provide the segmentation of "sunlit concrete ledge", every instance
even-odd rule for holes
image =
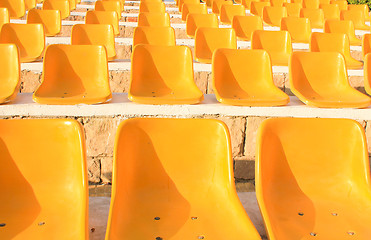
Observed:
[[[159,116],[170,117],[174,116],[182,118],[204,115],[213,115],[232,116],[236,117],[245,116],[274,117],[299,117],[322,118],[347,118],[361,120],[371,120],[371,108],[359,109],[330,109],[310,107],[304,104],[295,96],[290,97],[290,102],[287,106],[275,107],[245,107],[225,105],[218,102],[213,94],[206,94],[204,100],[201,104],[191,105],[152,105],[138,104],[130,102],[126,93],[114,93],[111,101],[105,104],[85,105],[45,105],[32,102],[32,94],[28,93],[21,93],[16,97],[15,101],[7,104],[0,105],[0,116],[7,117],[15,116],[40,117],[38,116],[51,117],[65,116],[68,117],[83,117],[114,116],[122,115],[123,116]]]

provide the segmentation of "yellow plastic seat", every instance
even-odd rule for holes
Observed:
[[[138,44],[163,45],[161,46],[175,46],[176,44],[175,36],[175,32],[173,28],[171,27],[152,27],[145,26],[141,27],[136,27],[134,31],[133,40],[133,46],[136,46]]]
[[[286,1],[288,0],[270,0],[271,6],[276,7],[283,7],[283,4],[288,2]]]
[[[44,28],[42,24],[22,24],[8,23],[3,25],[0,35],[0,43],[14,43],[19,48],[20,58],[20,62],[31,62],[41,58],[45,47],[45,41]]]
[[[182,14],[182,21],[186,21],[188,14],[196,13],[199,14],[207,14],[208,12],[206,4],[202,4],[198,3],[197,4],[191,3],[185,3],[184,5],[183,3]]]
[[[227,24],[231,24],[234,16],[246,16],[245,7],[241,5],[229,5],[225,4],[221,6],[220,17],[220,21],[223,23]]]
[[[340,10],[338,5],[336,4],[320,4],[320,8],[323,10],[324,14],[324,18],[325,20],[330,19],[335,19],[340,20]]]
[[[116,58],[115,37],[113,29],[110,24],[76,24],[72,27],[71,36],[71,45],[101,45],[106,48],[108,61],[112,61]]]
[[[76,3],[77,5],[76,0],[69,0],[69,5],[70,11],[72,11],[76,9]]]
[[[256,15],[260,17],[264,16],[263,15],[263,11],[264,7],[272,5],[269,3],[271,2],[251,2],[250,13],[254,15]]]
[[[0,8],[0,32],[2,27],[5,24],[10,22],[10,18],[9,13],[7,8]]]
[[[140,4],[140,8],[139,12],[142,13],[142,12],[159,13],[165,13],[166,11],[165,4],[163,2],[159,3],[155,2],[141,2]]]
[[[25,9],[26,11],[32,9],[36,7],[36,2],[37,4],[36,0],[24,0],[25,5]]]
[[[237,42],[236,35],[234,29],[230,28],[212,28],[202,27],[197,29],[195,37],[195,48],[194,50],[195,60],[202,63],[212,63],[212,56],[214,51],[219,48],[224,48],[237,49]]]
[[[269,54],[271,59],[272,65],[283,66],[288,66],[289,58],[292,52],[292,46],[290,34],[286,31],[273,31],[257,30],[252,33],[251,48],[254,49],[261,49],[266,50]]]
[[[125,4],[125,0],[101,0],[104,1],[119,1],[120,3],[121,9],[123,12]]]
[[[371,98],[363,94],[350,86],[344,58],[339,52],[294,52],[292,55],[289,68],[290,89],[301,101],[310,106],[325,108],[363,108],[369,106],[371,103]]]
[[[319,1],[321,0],[302,0],[303,8],[318,9],[319,7],[319,3],[320,5]]]
[[[326,20],[324,30],[324,32],[329,33],[343,33],[348,35],[350,44],[353,45],[361,45],[362,43],[362,41],[356,37],[355,32],[354,26],[352,21],[346,20]]]
[[[310,46],[310,52],[337,52],[341,53],[344,57],[346,65],[348,69],[358,69],[363,67],[363,63],[351,57],[349,40],[346,34],[338,33],[322,33],[316,32],[312,33]]]
[[[331,3],[336,4],[339,6],[340,11],[344,10],[348,10],[348,2],[345,0],[331,0]]]
[[[275,106],[286,105],[289,101],[289,97],[274,85],[272,70],[269,54],[265,50],[217,49],[214,54],[212,63],[213,89],[216,97],[219,102],[230,105],[247,106]]]
[[[307,239],[335,239],[339,240],[352,239],[368,239],[371,234],[370,226],[371,222],[370,204],[371,200],[370,189],[370,171],[366,139],[363,127],[357,121],[349,119],[293,118],[274,118],[263,121],[258,131],[256,159],[256,190],[257,198],[267,231],[269,239],[284,239],[288,240]]]
[[[218,28],[219,26],[218,17],[214,14],[189,14],[186,21],[186,32],[188,37],[194,38],[195,36],[196,30],[201,27],[209,27]]]
[[[89,11],[86,13],[85,22],[87,24],[110,24],[113,28],[114,33],[117,37],[120,33],[119,28],[119,20],[116,12],[114,11]]]
[[[369,53],[371,53],[371,34],[364,34],[362,38],[362,54],[363,58]]]
[[[43,4],[43,10],[59,10],[61,17],[62,20],[66,18],[70,15],[70,5],[69,0],[45,0]]]
[[[144,13],[139,13],[138,18],[138,26],[146,26],[165,27],[170,27],[170,17],[168,13],[158,13],[152,12],[154,13],[142,12]]]
[[[341,11],[340,15],[340,19],[343,20],[348,20],[352,21],[355,29],[364,30],[370,30],[370,26],[366,25],[365,22],[364,12],[360,10],[354,9],[352,10],[347,10]]]
[[[281,19],[285,17],[287,17],[287,12],[286,7],[277,7],[267,6],[263,8],[263,13],[262,17],[264,22],[270,25],[275,26],[280,26],[281,24]]]
[[[201,0],[180,0],[179,3],[178,8],[179,12],[182,12],[183,5],[186,4],[201,4],[200,1]]]
[[[255,1],[256,2],[260,1],[258,0],[242,0],[242,3],[241,4],[247,9],[251,9],[251,2]]]
[[[251,37],[253,32],[256,30],[263,30],[263,24],[262,19],[258,16],[235,16],[232,23],[232,27],[235,31],[237,38],[243,40],[247,41],[251,41]]]
[[[105,47],[97,45],[69,45],[55,44],[48,46],[45,53],[43,70],[42,83],[33,95],[33,100],[38,103],[45,104],[63,105],[80,104],[93,104],[106,102],[111,99],[111,94],[109,82],[107,55]]]
[[[6,103],[13,100],[16,96],[19,91],[20,87],[20,75],[21,69],[20,65],[18,49],[15,44],[0,44],[0,100],[0,104]],[[0,235],[1,237],[1,232]]]
[[[286,7],[287,12],[287,16],[290,17],[300,17],[300,11],[302,7],[302,4],[300,3],[283,3],[283,6]]]
[[[233,5],[233,2],[228,0],[224,1],[226,0],[222,0],[216,1],[214,0],[213,3],[212,8],[212,12],[215,14],[219,15],[221,11],[222,6],[225,5]]]
[[[10,18],[20,18],[24,16],[26,12],[24,0],[1,0],[0,3],[0,8],[7,8]]]
[[[367,94],[371,95],[371,54],[367,53],[364,57],[364,87]],[[370,35],[369,33],[368,35]]]
[[[121,8],[121,2],[119,1],[105,1],[99,0],[95,2],[95,8],[93,8],[97,11],[115,11],[117,14],[119,21],[121,18],[121,14],[124,9]]]
[[[131,78],[130,88],[128,95],[130,100],[137,103],[146,104],[195,104],[200,103],[203,99],[203,94],[197,87],[194,81],[193,63],[191,49],[185,46],[170,46],[148,45],[139,44],[134,47],[132,55]]]
[[[66,119],[1,119],[0,124],[1,153],[0,162],[0,180],[3,184],[0,195],[0,207],[2,228],[0,234],[0,238],[17,240],[28,239],[52,239],[56,240],[71,239],[89,240],[88,225],[88,189],[85,145],[83,128],[76,120]]]
[[[349,4],[348,6],[348,10],[359,10],[364,12],[364,16],[366,21],[367,21],[371,20],[369,13],[369,8],[367,4]]]
[[[46,10],[32,9],[28,12],[27,17],[27,24],[32,23],[39,23],[43,24],[45,33],[45,36],[54,36],[60,33],[61,29],[61,18],[59,10]]]
[[[324,13],[322,9],[316,9],[306,8],[302,8],[300,11],[300,17],[307,18],[310,20],[312,29],[313,28],[318,28],[323,29],[325,20],[324,17]]]
[[[291,37],[292,42],[299,43],[309,43],[310,41],[311,33],[312,35],[310,21],[308,18],[290,17],[285,17],[287,18],[282,18],[281,25],[281,31],[288,31]]]
[[[211,239],[215,240],[230,239],[242,239],[257,240],[261,239],[239,200],[235,188],[233,177],[233,163],[231,153],[230,137],[228,129],[223,122],[212,119],[169,119],[147,118],[135,118],[126,120],[120,124],[116,135],[113,168],[113,176],[112,199],[107,229],[106,240],[123,239],[169,239],[174,240],[197,239]]]

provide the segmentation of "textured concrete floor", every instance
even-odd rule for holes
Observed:
[[[110,197],[89,197],[89,217],[90,229],[94,228],[90,233],[90,240],[104,240],[106,227],[108,216],[110,201]],[[262,237],[263,240],[266,239],[266,235],[263,222],[256,199],[255,192],[239,192],[238,195],[245,209],[253,223]]]

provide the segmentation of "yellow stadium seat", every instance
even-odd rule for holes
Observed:
[[[76,8],[76,3],[77,5],[76,0],[69,0],[69,5],[70,11],[77,9]]]
[[[263,15],[262,17],[264,22],[270,25],[275,26],[280,26],[281,24],[281,19],[285,17],[287,17],[287,12],[286,7],[279,7],[266,6],[263,10]]]
[[[33,99],[36,103],[47,104],[60,105],[83,104],[91,104],[102,103],[111,99],[111,95],[108,70],[107,55],[105,47],[97,45],[69,45],[56,44],[48,46],[45,53],[43,70],[42,82],[38,89],[34,92]]]
[[[320,4],[320,8],[323,10],[324,14],[324,18],[325,20],[330,19],[335,19],[340,20],[340,10],[338,5],[336,4]]]
[[[41,58],[45,47],[45,41],[44,28],[42,24],[22,24],[8,23],[3,25],[0,35],[0,43],[14,43],[19,48],[20,56],[20,62],[31,62]]]
[[[340,18],[342,20],[348,20],[352,21],[355,29],[364,30],[370,30],[370,26],[366,25],[365,22],[364,12],[360,10],[354,9],[352,10],[345,10],[341,11]]]
[[[324,13],[322,9],[316,9],[306,8],[302,8],[300,11],[300,17],[307,18],[310,20],[312,29],[313,28],[318,28],[323,29],[325,20],[324,17]]]
[[[175,46],[176,44],[175,36],[175,32],[173,28],[171,27],[152,27],[145,26],[141,27],[136,27],[134,31],[133,40],[133,46],[136,46],[138,44],[163,45],[161,46]]]
[[[121,19],[121,14],[124,9],[122,7],[121,2],[117,0],[115,1],[107,1],[99,0],[95,2],[95,8],[93,8],[97,11],[114,11],[116,12],[119,19]]]
[[[371,103],[371,98],[365,95],[351,87],[348,80],[348,76],[344,58],[339,52],[294,52],[292,55],[289,68],[290,74],[289,78],[290,82],[290,89],[301,101],[310,106],[325,108],[363,108],[369,106]]]
[[[71,38],[71,45],[101,45],[106,48],[108,61],[112,61],[116,58],[115,37],[113,29],[110,24],[76,24],[72,27]]]
[[[364,87],[367,94],[371,95],[371,54],[367,53],[364,57]],[[369,33],[368,35],[370,35]]]
[[[271,2],[251,2],[250,9],[250,13],[254,15],[256,15],[262,17],[263,15],[263,11],[264,7],[272,5],[269,3]]]
[[[219,48],[224,48],[237,49],[237,42],[236,35],[234,29],[230,28],[214,28],[202,27],[197,29],[195,37],[195,48],[194,53],[196,61],[204,63],[212,63],[212,56],[214,51]]]
[[[27,15],[27,23],[39,23],[43,24],[45,33],[45,36],[54,36],[60,33],[61,29],[61,18],[59,10],[48,10],[30,9]]]
[[[364,34],[362,38],[362,54],[363,58],[369,53],[371,53],[371,34]]]
[[[223,23],[227,24],[231,24],[234,16],[246,16],[245,7],[241,5],[227,5],[225,4],[221,6],[220,17],[220,21]]]
[[[251,37],[252,33],[256,30],[263,30],[263,24],[262,19],[258,16],[236,16],[233,18],[232,27],[236,33],[237,38],[243,40],[247,41],[251,41]]]
[[[286,1],[288,0],[270,0],[271,6],[276,7],[283,7],[283,4],[288,2]]]
[[[186,21],[188,13],[189,14],[195,13],[200,14],[207,14],[208,12],[206,4],[202,4],[198,3],[197,4],[193,3],[185,3],[184,5],[183,3],[182,14],[182,21]]]
[[[200,0],[180,0],[179,3],[178,9],[180,13],[181,12],[182,12],[183,5],[186,3],[189,4],[200,4]]]
[[[286,31],[273,31],[257,30],[252,33],[251,48],[254,49],[261,49],[266,50],[269,54],[271,59],[272,65],[284,66],[288,66],[289,58],[292,52],[292,46],[290,34]]]
[[[70,4],[69,0],[45,0],[43,4],[43,10],[59,10],[61,17],[62,20],[67,18],[70,14]]]
[[[319,1],[321,0],[302,0],[303,8],[318,9],[319,7],[319,3],[320,5]]]
[[[285,17],[287,18],[282,18],[281,25],[281,31],[288,31],[290,34],[292,42],[299,43],[309,43],[310,41],[310,37],[312,33],[311,31],[311,27],[310,22],[308,18],[290,17]]]
[[[86,13],[85,22],[87,24],[109,24],[113,27],[114,33],[117,37],[120,33],[119,28],[119,20],[116,12],[114,11],[89,11]]]
[[[138,26],[145,26],[164,27],[170,27],[170,17],[168,13],[160,13],[150,12],[152,13],[146,12],[142,12],[144,13],[139,13],[138,18]]]
[[[370,171],[366,138],[363,126],[353,119],[297,118],[273,118],[264,121],[258,130],[256,158],[256,192],[259,205],[266,227],[269,239],[283,239],[287,240],[308,239],[368,239],[371,235],[371,231],[369,227],[371,223],[370,212],[371,205],[370,184]]]
[[[348,69],[358,69],[363,67],[363,63],[351,57],[349,40],[346,34],[338,33],[322,33],[316,32],[312,33],[310,46],[310,51],[315,52],[337,52],[341,53],[344,57],[346,65]]]
[[[247,9],[250,9],[251,7],[251,2],[255,1],[256,2],[260,1],[258,0],[242,0],[241,4]]]
[[[16,96],[19,91],[20,87],[20,73],[21,69],[20,65],[18,49],[15,44],[0,44],[0,84],[1,82],[0,89],[0,104],[6,103],[12,101]]]
[[[354,26],[352,21],[346,20],[326,20],[324,30],[324,32],[329,33],[343,33],[348,35],[350,44],[353,45],[361,45],[362,43],[362,41],[356,37],[355,32]]]
[[[141,2],[139,11],[140,13],[144,12],[157,13],[165,13],[166,11],[165,4],[163,2],[159,3],[155,2]]]
[[[120,3],[121,9],[123,12],[125,4],[125,0],[101,0],[104,1],[119,1]]]
[[[4,183],[0,191],[0,207],[2,228],[0,234],[0,238],[17,240],[28,239],[53,239],[58,240],[69,239],[89,240],[88,223],[88,188],[85,145],[83,127],[76,120],[66,119],[1,119],[0,124],[1,153],[0,162],[0,181]]]
[[[300,17],[300,11],[302,7],[302,4],[300,3],[283,3],[283,6],[286,7],[287,12],[287,16],[290,17]]]
[[[247,106],[275,106],[286,105],[289,101],[289,97],[274,85],[272,70],[269,54],[263,50],[221,49],[217,49],[214,54],[212,63],[213,89],[216,97],[219,102],[230,105]]]
[[[0,8],[0,32],[2,27],[5,24],[10,22],[10,18],[9,13],[7,8]]]
[[[1,0],[0,3],[0,8],[7,8],[9,13],[10,18],[19,18],[23,17],[26,13],[25,4],[24,0]]]
[[[203,99],[203,94],[197,87],[194,81],[193,62],[191,51],[189,47],[185,46],[170,46],[148,45],[139,44],[135,46],[132,54],[131,79],[130,87],[128,96],[131,101],[144,104],[195,104],[200,103]]]
[[[170,119],[148,118],[135,118],[126,120],[120,124],[116,135],[113,168],[113,185],[112,199],[107,229],[106,240],[123,239],[242,239],[257,240],[261,239],[239,200],[236,191],[233,178],[233,160],[231,154],[230,134],[227,127],[223,122],[212,119]]]
[[[212,8],[212,12],[215,14],[219,15],[221,10],[222,5],[233,5],[233,2],[228,0],[224,1],[226,0],[220,0],[216,1],[214,0],[213,3]]]
[[[348,10],[348,2],[345,0],[337,0],[335,1],[331,1],[331,3],[336,4],[339,6],[340,11],[344,10]]]
[[[348,6],[348,10],[359,10],[364,12],[364,16],[366,21],[367,21],[371,20],[369,13],[369,8],[367,4],[349,4]]]
[[[195,36],[196,30],[200,27],[211,27],[218,28],[219,26],[218,17],[214,14],[189,14],[186,21],[186,32],[188,37],[194,38]]]
[[[25,6],[25,10],[27,11],[36,7],[36,2],[37,4],[36,0],[24,0]]]

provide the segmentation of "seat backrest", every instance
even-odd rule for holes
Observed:
[[[276,7],[283,7],[283,4],[288,2],[286,1],[288,0],[270,0],[271,6]]]
[[[320,8],[322,9],[324,13],[324,17],[326,20],[329,19],[335,19],[340,20],[340,9],[338,5],[336,4],[320,4]]]
[[[242,3],[240,3],[244,6],[245,6],[246,9],[251,9],[251,2],[255,1],[256,2],[259,0],[242,0]]]
[[[231,24],[234,16],[246,16],[245,7],[241,5],[230,5],[224,4],[221,6],[220,17],[220,21],[224,23]]]
[[[244,40],[251,41],[251,37],[253,32],[256,30],[263,30],[263,23],[261,17],[257,16],[235,16],[232,23],[232,27],[235,31],[238,38]]]
[[[261,238],[256,232],[238,200],[233,182],[232,163],[229,134],[226,125],[220,121],[211,119],[174,119],[136,118],[124,121],[119,127],[116,136],[113,169],[113,185],[112,200],[107,229],[106,239],[111,240],[117,237],[124,239],[244,239],[257,240]]]
[[[95,2],[95,8],[93,8],[97,11],[114,11],[116,12],[119,19],[121,19],[121,14],[123,10],[121,4],[121,2],[117,0],[115,1],[107,1],[99,0]]]
[[[182,21],[186,21],[188,14],[195,13],[202,14],[206,14],[208,13],[206,4],[194,3],[184,3],[182,9]]]
[[[156,27],[150,26],[152,27],[143,26],[145,27],[136,27],[134,31],[133,40],[133,46],[136,46],[138,44],[163,45],[164,46],[174,46],[176,45],[175,36],[175,32],[173,28],[171,27]]]
[[[63,19],[67,18],[70,14],[70,4],[69,0],[44,0],[42,9],[45,10],[58,10],[60,11],[61,19]]]
[[[213,53],[216,49],[221,48],[226,48],[237,49],[237,41],[235,32],[233,28],[214,28],[202,27],[197,29],[195,37],[195,60],[201,62],[207,63],[211,63]]]
[[[332,20],[327,20],[325,21],[324,30],[325,33],[343,33],[348,35],[349,39],[351,45],[361,45],[361,40],[358,39],[355,34],[355,30],[353,22],[349,20],[338,20],[330,19]]]
[[[108,24],[75,24],[72,29],[71,34],[71,45],[102,45],[106,48],[107,52],[107,56],[109,61],[115,59],[116,55],[115,44],[115,37],[112,25]]]
[[[19,91],[21,82],[20,79],[21,69],[20,65],[18,49],[15,44],[0,44],[0,83],[1,81],[0,90],[0,103],[8,102],[14,99]]]
[[[197,87],[194,81],[193,61],[191,52],[189,47],[183,46],[170,46],[148,45],[139,44],[134,47],[132,55],[131,78],[129,93],[129,99],[135,102],[149,104],[190,104],[199,103],[203,98],[203,94]]]
[[[369,216],[362,216],[365,205],[369,206],[370,186],[370,173],[366,139],[363,127],[356,120],[344,119],[302,118],[274,118],[263,121],[258,131],[256,157],[256,190],[259,206],[263,216],[269,239],[290,239],[323,237],[325,239],[343,239],[352,238],[354,234],[363,238],[369,237],[370,231],[359,231],[362,224],[351,224],[361,218],[368,222]]]
[[[10,18],[19,18],[23,17],[26,13],[25,4],[24,0],[1,0],[0,3],[0,8],[7,8],[9,13]]]
[[[1,223],[6,225],[1,228],[0,239],[53,239],[58,240],[69,239],[89,240],[88,225],[88,195],[85,140],[82,126],[75,120],[65,119],[1,119],[0,124],[0,142],[1,156],[0,181],[4,183],[0,191],[0,201]]]
[[[264,22],[270,25],[276,26],[280,26],[281,24],[281,19],[285,17],[287,17],[287,11],[286,7],[279,7],[267,6],[263,8],[263,15],[262,17]]]
[[[219,15],[222,7],[224,5],[233,5],[233,2],[229,0],[214,0],[213,3],[212,8],[212,12],[215,14]]]
[[[349,20],[353,22],[354,26],[355,29],[364,30],[369,30],[370,28],[370,26],[366,25],[365,22],[365,18],[364,11],[356,9],[351,9],[353,10],[345,10],[341,11],[340,15],[340,19],[343,20]]]
[[[140,13],[144,12],[157,13],[165,13],[166,11],[165,4],[163,2],[157,3],[159,2],[141,2],[140,5],[139,11]]]
[[[263,15],[263,11],[264,7],[272,5],[269,3],[271,2],[257,2],[253,1],[252,3],[251,1],[250,9],[250,13],[254,15],[256,15],[262,17]]]
[[[292,51],[291,37],[287,31],[271,31],[261,30],[257,30],[253,32],[251,43],[251,48],[254,49],[263,49],[267,51],[268,53],[273,52],[291,53]]]
[[[300,3],[283,3],[283,6],[286,7],[287,11],[287,16],[292,17],[300,17],[300,11],[302,7],[302,4]]]
[[[61,29],[61,18],[60,11],[58,10],[50,10],[30,9],[27,15],[27,24],[32,23],[39,23],[43,24],[46,36],[54,36],[59,33],[60,33]]]
[[[4,24],[0,33],[0,43],[12,43],[16,44],[19,49],[21,62],[31,62],[40,58],[44,50],[45,46],[45,39],[44,28],[42,24],[24,24],[8,23]]]
[[[282,18],[281,23],[281,31],[288,31],[291,37],[293,43],[294,42],[305,43],[309,43],[312,32],[311,29],[310,21],[308,18],[290,17],[285,17],[287,18]]]
[[[308,18],[310,20],[312,29],[313,28],[323,28],[325,19],[324,18],[324,13],[322,9],[316,9],[306,8],[302,8],[300,11],[300,17]]]
[[[170,17],[168,13],[147,12],[143,12],[138,14],[138,26],[149,26],[166,27],[170,27]]]
[[[316,33],[312,33],[310,45],[310,51],[313,52],[338,52],[342,54],[347,57],[350,57],[350,49],[349,40],[346,34],[338,33],[324,33],[314,32]]]
[[[0,8],[0,32],[2,27],[5,24],[10,22],[10,20],[9,13],[7,8]]]
[[[219,23],[218,18],[216,14],[194,14],[192,13],[187,16],[186,23],[186,30],[187,36],[194,38],[196,31],[199,27],[212,27],[217,28],[219,27]]]
[[[347,10],[348,8],[348,2],[345,0],[331,0],[331,3],[336,4],[338,5],[340,10]]]
[[[371,53],[371,34],[364,34],[362,38],[362,54],[363,58],[369,53]]]
[[[120,34],[119,29],[119,21],[117,13],[114,11],[89,11],[86,13],[85,22],[87,24],[108,24],[112,25],[114,32],[114,33],[116,36]]]
[[[348,10],[359,10],[364,12],[364,15],[367,20],[370,18],[369,12],[369,8],[367,4],[349,4],[348,6]]]
[[[111,98],[111,94],[109,82],[107,55],[105,47],[98,45],[70,45],[54,44],[47,47],[45,54],[43,65],[43,70],[42,83],[33,95],[33,101],[44,104],[92,104],[105,102]]]
[[[302,5],[303,3],[303,8],[318,9],[319,7],[319,0],[303,0]]]
[[[199,0],[180,0],[179,3],[178,8],[179,12],[182,12],[183,6],[185,4],[201,4]]]

